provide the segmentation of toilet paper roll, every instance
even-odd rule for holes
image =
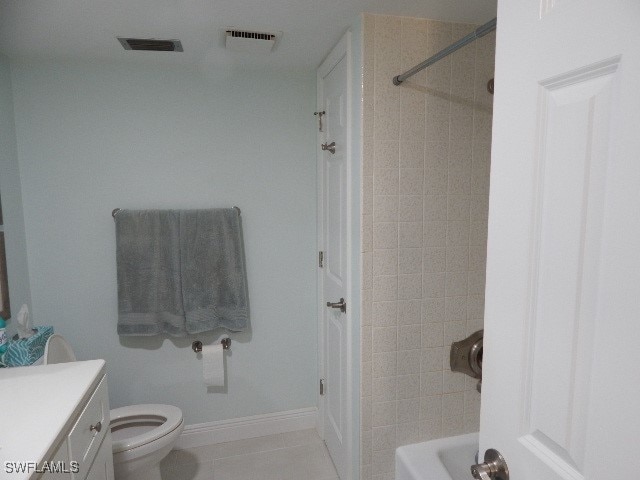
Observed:
[[[205,385],[212,386],[224,386],[224,367],[223,346],[220,344],[203,346],[202,351],[203,373],[203,378]]]

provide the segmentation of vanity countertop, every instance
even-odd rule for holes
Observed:
[[[96,386],[105,373],[105,360],[90,360],[77,362],[25,367],[0,369],[0,390],[4,407],[0,416],[0,477],[15,480],[30,478],[32,473],[7,473],[6,462],[39,462],[50,458],[61,438],[61,434],[70,428],[72,423]]]

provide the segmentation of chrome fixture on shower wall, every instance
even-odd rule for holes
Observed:
[[[458,342],[452,343],[450,353],[450,366],[451,370],[467,374],[473,378],[480,379],[477,387],[479,392],[481,388],[482,374],[483,340],[483,330],[478,330],[467,338]]]

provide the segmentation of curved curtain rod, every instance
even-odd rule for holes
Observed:
[[[396,76],[393,79],[393,84],[397,86],[401,84],[407,79],[424,69],[449,55],[464,46],[496,29],[497,19],[494,18],[459,40],[440,51],[421,63],[408,70],[404,73]]]

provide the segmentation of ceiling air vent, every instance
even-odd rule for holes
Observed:
[[[133,38],[117,37],[125,50],[152,51],[169,51],[182,52],[183,49],[180,41],[175,39],[169,40],[147,39]]]
[[[273,48],[279,36],[279,33],[274,33],[233,29],[227,29],[225,38],[226,48],[234,52],[265,53],[269,53]]]

